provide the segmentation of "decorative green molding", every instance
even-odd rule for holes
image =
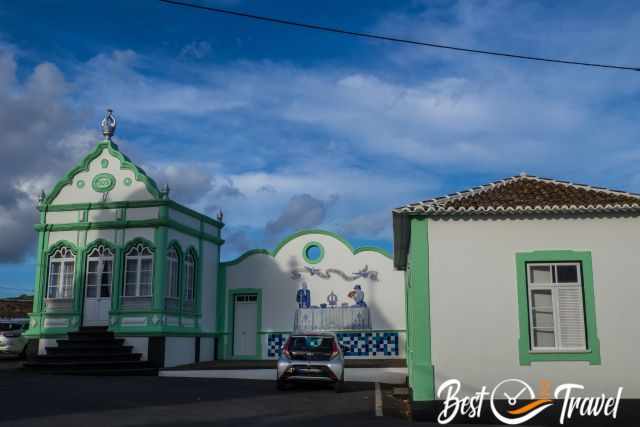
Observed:
[[[257,360],[262,359],[262,340],[260,334],[256,334],[256,354],[248,356],[233,356],[233,349],[234,320],[235,310],[235,295],[242,294],[256,294],[257,306],[257,326],[256,330],[259,331],[262,329],[262,289],[256,288],[239,288],[237,289],[232,289],[228,291],[228,301],[230,302],[228,322],[229,328],[229,339],[230,341],[227,347],[229,352],[228,357],[232,359],[242,359]]]
[[[112,174],[108,173],[102,173],[95,175],[92,181],[92,189],[97,192],[103,193],[111,191],[115,187],[116,183],[116,178]]]
[[[237,258],[231,261],[223,262],[222,264],[226,266],[231,266],[236,265],[240,263],[245,259],[253,255],[259,254],[270,255],[268,256],[273,256],[271,252],[269,250],[263,249],[253,249],[244,253]]]
[[[533,362],[554,361],[587,361],[592,365],[601,365],[600,344],[597,333],[592,261],[591,252],[585,251],[561,250],[542,250],[516,254],[516,268],[519,327],[520,336],[518,342],[519,356],[520,365],[529,365]],[[579,262],[581,265],[587,340],[587,351],[581,352],[547,352],[531,351],[530,342],[530,331],[526,268],[526,264],[531,262]]]
[[[112,229],[141,228],[150,227],[154,228],[159,227],[170,228],[188,235],[208,241],[220,245],[224,244],[224,241],[218,237],[213,235],[201,233],[197,230],[183,225],[175,221],[169,219],[157,218],[159,219],[135,220],[105,221],[99,222],[89,222],[57,224],[38,224],[34,226],[37,231],[45,230],[50,231],[71,231],[99,229]]]
[[[147,176],[145,172],[134,164],[121,152],[116,144],[109,140],[105,140],[98,143],[94,149],[88,154],[56,184],[45,200],[45,204],[51,204],[59,194],[63,187],[72,183],[74,176],[81,172],[89,172],[89,167],[91,162],[100,156],[105,149],[113,156],[120,160],[121,164],[120,168],[132,171],[137,181],[143,182],[150,194],[155,198],[160,198],[160,193],[155,183],[151,178]]]
[[[328,236],[334,238],[342,243],[350,250],[353,255],[364,252],[376,252],[390,259],[392,258],[389,253],[382,249],[370,246],[363,247],[356,249],[344,238],[330,231],[315,229],[311,229],[307,230],[302,230],[287,237],[280,242],[272,252],[266,249],[253,249],[246,252],[233,260],[224,262],[227,266],[236,265],[248,257],[257,254],[269,255],[275,257],[278,253],[286,244],[295,239],[302,236],[312,234],[316,234]]]
[[[189,216],[194,219],[202,221],[207,224],[214,226],[219,229],[225,227],[223,223],[177,203],[172,200],[145,200],[141,201],[120,201],[108,202],[80,203],[53,205],[42,204],[37,207],[41,212],[45,211],[54,212],[82,210],[109,209],[124,208],[168,207]]]
[[[317,264],[317,263],[321,262],[324,257],[325,252],[324,251],[324,247],[319,242],[313,241],[312,242],[308,242],[304,247],[302,252],[304,260],[308,263],[313,264]],[[317,247],[320,251],[320,253],[317,259],[313,260],[309,258],[307,253],[310,248],[312,248],[313,247]]]
[[[49,247],[47,251],[47,265],[49,256],[53,254],[57,250],[63,247],[65,247],[68,249],[76,256],[78,255],[79,249],[77,245],[67,240],[58,240]]]
[[[87,245],[86,250],[88,255],[92,250],[101,245],[106,247],[110,249],[114,252],[114,257],[115,255],[115,251],[117,247],[117,245],[109,241],[102,238],[97,238]]]
[[[408,358],[407,364],[409,372],[409,384],[413,401],[429,401],[435,399],[434,380],[434,368],[432,364],[429,274],[428,223],[428,219],[415,217],[411,221],[409,257],[409,277],[406,300],[408,346],[407,350]]]
[[[127,252],[133,247],[139,244],[149,247],[154,253],[156,249],[156,243],[153,242],[147,239],[141,237],[137,237],[133,239],[128,241],[124,246],[124,252],[125,256]]]

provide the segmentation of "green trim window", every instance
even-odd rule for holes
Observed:
[[[595,311],[591,256],[590,252],[560,251],[538,251],[527,253],[516,254],[517,265],[520,335],[519,351],[521,364],[529,364],[533,361],[588,361],[593,364],[600,364],[599,344],[596,332]]]
[[[49,258],[49,273],[47,291],[47,299],[69,299],[73,298],[74,281],[75,271],[75,257],[72,251],[68,248],[63,246],[57,249]]]
[[[189,303],[193,303],[195,298],[196,278],[196,261],[192,251],[189,251],[185,259],[185,302]]]
[[[315,242],[310,242],[305,245],[302,252],[304,260],[308,263],[312,264],[316,264],[320,262],[324,257],[324,250],[323,246],[319,243],[314,241]]]
[[[153,261],[153,254],[150,248],[140,243],[133,246],[127,251],[125,258],[125,281],[123,291],[123,296],[128,297],[149,297],[152,293]]]
[[[178,298],[179,292],[179,276],[180,258],[178,252],[174,246],[171,246],[167,252],[167,260],[166,281],[167,285],[166,292],[166,296],[169,298]]]

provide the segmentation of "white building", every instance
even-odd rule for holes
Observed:
[[[29,367],[49,369],[84,366],[88,368],[157,368],[225,358],[265,359],[277,357],[284,338],[293,331],[296,312],[299,328],[330,330],[339,334],[349,357],[403,358],[405,329],[403,273],[394,270],[391,257],[378,248],[353,249],[344,239],[325,231],[300,232],[283,241],[273,252],[253,250],[236,260],[220,265],[222,218],[212,219],[170,200],[168,188],[160,191],[154,181],[120,151],[112,139],[116,123],[110,112],[102,123],[104,138],[40,200],[35,295],[28,334],[38,346]],[[304,281],[311,292],[311,306],[299,310],[295,294]],[[326,320],[315,324],[313,318]],[[110,352],[98,351],[107,347]]]
[[[384,358],[404,358],[405,332],[404,273],[394,270],[391,257],[381,249],[369,247],[355,249],[345,240],[336,234],[320,230],[309,230],[296,233],[282,241],[273,252],[265,250],[251,250],[233,261],[222,263],[219,302],[219,329],[224,335],[220,357],[261,359],[277,357],[286,338],[296,327],[296,316],[298,329],[336,332],[347,357]],[[309,289],[311,299],[309,308],[298,309],[296,294],[303,284]],[[356,303],[352,296],[357,285],[364,293],[365,307],[354,307]]]
[[[405,206],[394,211],[394,259],[396,267],[407,271],[408,351],[409,380],[414,401],[433,401],[439,386],[449,378],[462,381],[461,395],[472,395],[484,385],[491,387],[507,378],[519,378],[534,386],[544,379],[556,386],[564,382],[585,385],[584,395],[615,394],[620,386],[624,387],[623,398],[640,398],[640,376],[636,368],[640,341],[640,312],[636,306],[640,293],[636,271],[640,251],[640,195],[522,175],[443,197]]]

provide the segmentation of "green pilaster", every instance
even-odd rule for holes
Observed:
[[[202,308],[203,282],[203,263],[205,262],[205,258],[203,252],[203,239],[198,237],[198,252],[196,255],[196,272],[195,270],[196,279],[194,293],[195,311],[198,316],[202,316],[201,306]],[[200,232],[201,236],[204,232],[204,228],[205,224],[201,219],[200,224]]]
[[[34,314],[40,313],[42,300],[46,291],[46,280],[44,280],[44,273],[46,270],[46,257],[44,253],[45,251],[45,232],[41,231],[38,234],[38,238],[36,258],[36,268],[34,292],[33,306],[32,310]]]
[[[119,310],[121,302],[121,298],[123,291],[123,278],[124,274],[123,270],[124,262],[124,257],[123,250],[120,246],[116,246],[114,254],[113,267],[112,285],[111,306],[111,310],[115,311]]]
[[[228,353],[227,349],[229,340],[229,336],[226,329],[225,324],[226,293],[226,263],[219,263],[220,253],[220,247],[218,247],[218,262],[217,281],[216,304],[216,328],[219,333],[219,349],[218,354],[225,358]]]
[[[155,230],[154,242],[155,246],[153,288],[153,305],[154,309],[164,311],[164,307],[166,283],[166,273],[165,275],[167,250],[168,228],[165,226],[158,226]],[[159,215],[160,219],[168,219],[168,206],[161,206],[159,209]]]
[[[76,256],[75,265],[74,290],[73,292],[74,296],[73,311],[78,315],[77,322],[73,327],[78,329],[82,322],[81,315],[83,311],[84,299],[84,288],[87,252],[85,246],[79,248]]]
[[[428,221],[424,218],[411,218],[411,226],[409,260],[409,279],[406,298],[408,353],[409,383],[414,401],[421,401],[434,400],[435,395],[434,386],[434,371],[431,354],[430,298],[429,285]]]

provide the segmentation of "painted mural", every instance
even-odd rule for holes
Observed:
[[[273,358],[278,356],[283,342],[293,332],[324,331],[335,332],[346,351],[346,357],[403,357],[405,330],[403,274],[394,270],[390,257],[382,250],[375,248],[355,249],[340,236],[321,230],[310,230],[297,233],[283,241],[274,251],[254,250],[233,261],[221,264],[225,275],[224,286],[227,297],[224,318],[221,327],[227,337],[224,354],[226,358],[248,357]],[[245,304],[237,307],[230,295],[235,295],[235,290],[257,295],[255,307],[248,310]],[[239,341],[239,336],[249,337],[258,336],[249,346]],[[248,324],[237,316],[238,307],[243,316],[256,320]],[[251,354],[240,354],[236,348],[250,348]]]

